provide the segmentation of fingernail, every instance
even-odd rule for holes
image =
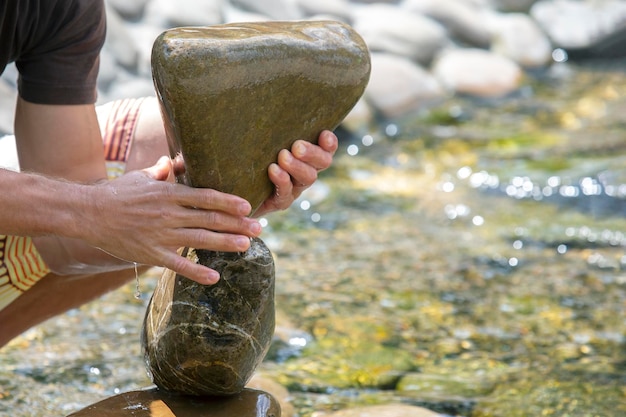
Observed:
[[[279,167],[276,163],[272,163],[269,168],[272,172],[272,173],[277,175],[278,174],[280,173],[280,169]]]
[[[252,234],[256,236],[257,235],[261,233],[262,227],[260,223],[256,221],[250,225],[250,230]]]
[[[283,157],[285,162],[290,163],[294,158],[293,153],[288,151],[286,152],[285,152]]]
[[[294,154],[299,157],[303,157],[306,153],[306,147],[301,143],[296,143],[294,146],[293,150]]]
[[[249,214],[251,210],[251,206],[247,201],[240,203],[239,208],[240,212],[244,214],[245,215]]]
[[[205,282],[206,282],[206,285],[212,285],[218,282],[220,278],[220,274],[216,271],[212,270],[208,272]]]
[[[249,248],[250,244],[250,237],[240,236],[238,238],[237,236],[236,243],[237,247],[241,249],[241,251],[245,251]]]

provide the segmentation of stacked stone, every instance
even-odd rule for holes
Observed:
[[[482,97],[501,97],[516,92],[523,84],[526,71],[550,66],[554,61],[553,52],[558,62],[564,59],[563,51],[581,52],[597,51],[601,54],[625,54],[619,46],[620,34],[626,32],[626,2],[621,0],[322,0],[154,0],[106,0],[109,18],[107,41],[102,55],[99,85],[99,101],[104,102],[124,97],[154,95],[150,72],[150,52],[153,41],[162,31],[171,27],[197,25],[203,26],[244,21],[311,19],[334,19],[350,24],[362,35],[372,52],[372,77],[364,98],[346,121],[349,128],[355,128],[371,119],[376,114],[391,118],[411,113],[440,102],[455,94],[467,94]],[[9,72],[0,83],[0,134],[12,131],[12,110],[15,97],[14,69]]]

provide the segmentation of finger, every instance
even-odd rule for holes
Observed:
[[[218,272],[201,264],[193,262],[184,257],[172,252],[167,252],[163,258],[165,262],[163,266],[200,284],[205,285],[213,285],[219,280],[220,276]]]
[[[230,252],[244,252],[250,248],[250,237],[244,235],[225,233],[221,233],[203,229],[179,229],[173,240],[174,244],[182,245],[199,249],[203,249],[215,251]]]
[[[275,190],[270,202],[271,207],[278,209],[287,209],[291,204],[294,197],[292,196],[293,190],[293,186],[292,179],[288,172],[277,164],[274,163],[269,166],[268,173],[270,179],[274,184]]]
[[[298,140],[291,146],[291,154],[297,159],[314,167],[318,172],[328,168],[332,162],[333,154],[319,146],[303,140]]]
[[[332,131],[328,130],[323,130],[318,139],[318,145],[327,152],[331,153],[331,155],[334,155],[338,148],[338,139]]]
[[[155,180],[162,181],[166,181],[172,170],[172,163],[169,157],[165,156],[161,156],[154,166],[149,167],[142,170],[145,173],[151,178]]]
[[[172,159],[174,175],[177,176],[181,175],[185,173],[185,168],[184,161],[182,156],[179,152],[173,160]]]
[[[171,184],[172,189],[169,192],[179,204],[184,206],[207,210],[214,210],[226,212],[232,215],[247,216],[251,210],[251,206],[249,202],[242,198],[234,195],[220,192],[216,190],[205,188],[194,188],[179,184]]]
[[[161,218],[165,220],[172,219],[172,221],[167,223],[175,227],[203,229],[219,232],[224,232],[245,235],[251,237],[256,237],[261,233],[262,227],[257,220],[243,216],[233,216],[219,211],[205,210],[186,208],[181,208],[179,213],[175,214],[180,217],[175,219],[167,214],[162,214]],[[186,246],[191,246],[187,243]]]
[[[295,187],[304,188],[308,187],[314,183],[317,179],[317,175],[318,171],[316,167],[295,157],[292,153],[286,150],[282,150],[278,156],[278,164],[290,177],[291,181]]]

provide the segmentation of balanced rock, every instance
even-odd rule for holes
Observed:
[[[142,335],[142,345],[148,370],[155,384],[166,391],[195,395],[231,395],[241,392],[268,350],[272,339],[275,321],[274,302],[274,265],[271,253],[260,239],[253,239],[250,248],[243,254],[189,249],[183,255],[220,273],[221,279],[213,286],[204,286],[166,269],[158,282],[147,310]]]
[[[267,166],[276,161],[278,152],[299,139],[315,142],[323,129],[333,130],[349,112],[364,92],[370,74],[370,61],[367,47],[359,35],[348,25],[332,21],[304,21],[300,22],[272,22],[228,24],[209,27],[174,28],[161,34],[153,44],[152,65],[153,77],[160,102],[172,156],[182,154],[186,172],[177,180],[193,187],[212,188],[248,199],[254,210],[273,193],[273,185],[267,175]]]
[[[211,188],[246,198],[255,210],[274,191],[267,173],[268,166],[276,161],[279,150],[291,147],[295,140],[300,139],[316,142],[321,130],[335,128],[359,100],[369,79],[370,63],[368,50],[361,38],[346,24],[331,21],[309,22],[270,22],[223,25],[204,28],[178,28],[164,32],[154,43],[152,54],[153,77],[162,112],[172,156],[182,156],[186,170],[176,180],[192,187]],[[167,269],[157,285],[147,310],[142,335],[142,344],[148,370],[155,384],[165,391],[193,395],[233,395],[241,392],[268,350],[274,330],[274,266],[271,253],[260,239],[254,239],[249,250],[244,253],[215,252],[185,248],[182,256],[218,271],[222,277],[214,286],[202,286]]]
[[[281,417],[281,412],[278,403],[269,393],[252,389],[245,389],[238,394],[228,397],[190,397],[170,394],[157,389],[148,389],[128,392],[111,397],[87,407],[67,417],[224,417]]]

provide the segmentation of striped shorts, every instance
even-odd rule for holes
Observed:
[[[50,272],[48,267],[38,252],[30,237],[0,235],[0,310],[2,310]],[[130,151],[132,138],[138,118],[140,106],[144,99],[125,99],[106,104],[98,109],[98,118],[103,138],[106,165],[109,178],[116,178],[124,173],[126,161]],[[7,154],[6,148],[14,147],[9,138],[4,138],[3,154]],[[16,170],[20,168],[15,163],[5,163],[5,167]]]

